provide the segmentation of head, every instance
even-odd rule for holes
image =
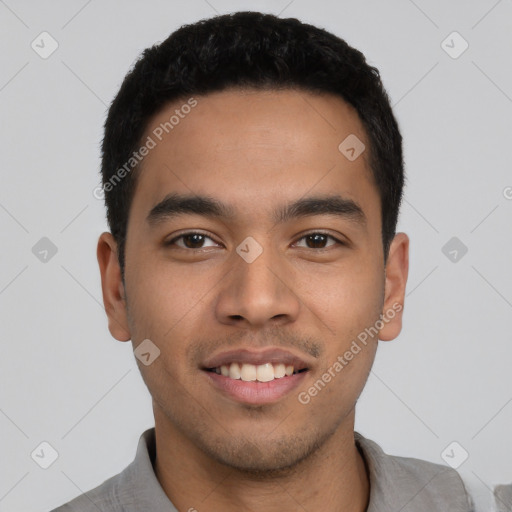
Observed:
[[[124,81],[108,112],[102,149],[102,177],[110,232],[99,237],[98,252],[104,299],[112,335],[120,341],[132,340],[135,349],[147,338],[158,355],[149,365],[138,363],[153,400],[156,420],[204,455],[232,467],[252,472],[291,468],[312,454],[339,429],[353,428],[354,407],[372,365],[378,341],[394,339],[400,331],[408,260],[408,238],[396,230],[404,180],[400,134],[377,70],[367,64],[363,55],[338,37],[294,19],[280,19],[271,15],[243,12],[205,20],[180,28],[162,43],[145,50]],[[287,357],[303,369],[292,392],[266,402],[236,399],[216,382],[211,370],[237,350],[256,358],[263,351],[275,367]]]

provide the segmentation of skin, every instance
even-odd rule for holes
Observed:
[[[369,500],[369,484],[364,462],[353,441],[355,404],[365,384],[375,356],[378,340],[391,341],[401,332],[401,310],[306,406],[297,400],[298,393],[309,389],[349,348],[354,338],[397,304],[403,305],[408,269],[408,236],[399,232],[393,240],[385,267],[382,242],[380,200],[368,166],[369,142],[356,111],[336,96],[312,94],[302,91],[261,91],[232,89],[196,98],[199,104],[145,157],[129,215],[126,248],[125,283],[121,278],[116,244],[110,232],[100,235],[97,251],[105,307],[112,336],[120,341],[132,340],[134,349],[147,337],[162,351],[148,367],[136,360],[153,399],[157,451],[155,472],[165,492],[179,510],[218,511],[336,510],[365,511]],[[286,347],[312,364],[299,387],[276,403],[254,406],[235,402],[214,388],[199,367],[205,357],[233,348]],[[235,217],[229,220],[186,214],[149,226],[145,218],[150,210],[170,192],[204,194],[234,207]],[[282,224],[272,221],[272,210],[303,197],[338,194],[358,202],[367,218],[365,226],[338,216],[323,214],[291,219]],[[352,163],[337,148],[350,133],[366,144],[367,150]],[[236,247],[249,235],[262,246],[263,253],[250,265],[237,254]],[[185,232],[198,230],[210,237],[187,249],[183,239],[165,247],[164,243]],[[151,119],[143,140],[184,103],[175,101]],[[344,242],[344,246],[327,237],[318,247],[302,237],[320,230]]]

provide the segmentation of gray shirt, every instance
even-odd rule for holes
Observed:
[[[472,512],[472,506],[464,485],[457,472],[450,468],[417,459],[397,457],[385,454],[377,444],[355,432],[356,444],[364,458],[368,469],[370,480],[370,500],[367,512]],[[153,468],[155,457],[155,431],[154,427],[145,431],[140,437],[135,460],[119,474],[112,477],[99,486],[52,511],[59,512],[178,512],[156,478]],[[196,504],[196,508],[200,511],[200,505]]]
[[[497,512],[512,512],[512,484],[507,485],[499,485],[494,488],[495,510]]]

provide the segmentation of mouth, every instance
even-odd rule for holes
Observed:
[[[308,371],[308,368],[295,369],[294,365],[282,363],[273,363],[269,362],[258,365],[248,363],[233,362],[212,368],[206,368],[205,371],[214,373],[233,380],[240,380],[246,382],[270,382],[274,380],[289,377],[304,372]]]
[[[239,350],[222,353],[206,361],[200,368],[213,386],[215,390],[219,391],[225,396],[240,403],[258,405],[274,403],[282,399],[303,381],[306,375],[311,369],[311,365],[300,357],[290,352],[279,349],[271,349],[260,352],[256,352],[248,350]]]

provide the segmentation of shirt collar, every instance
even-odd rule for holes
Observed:
[[[122,511],[131,512],[139,512],[142,510],[156,512],[178,512],[170,500],[165,493],[156,476],[153,465],[155,460],[156,451],[155,432],[154,427],[143,432],[138,443],[136,455],[134,461],[120,474],[119,486],[117,490],[119,494],[119,500],[125,507]]]
[[[388,455],[374,442],[355,432],[356,444],[365,462],[370,482],[370,495],[369,504],[366,512],[431,512],[435,510],[445,510],[467,512],[470,508],[470,501],[459,475],[452,469],[422,460]]]

